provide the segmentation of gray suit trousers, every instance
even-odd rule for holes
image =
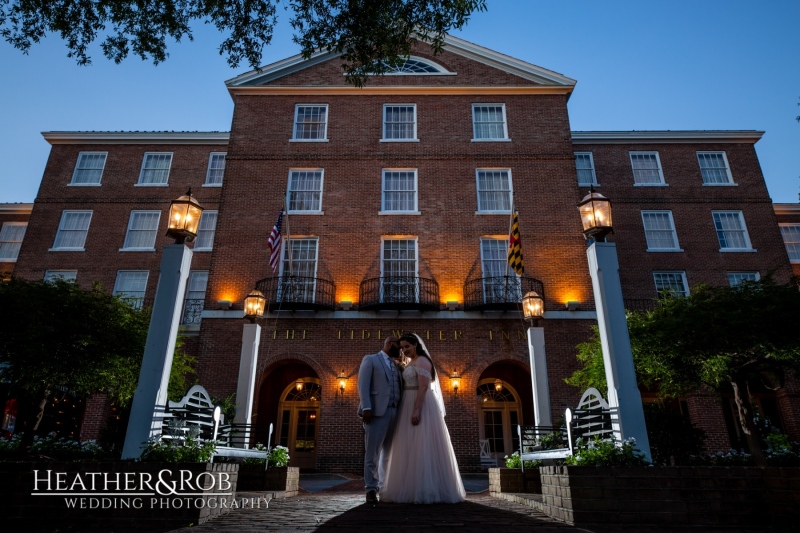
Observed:
[[[365,434],[365,451],[364,474],[365,486],[367,491],[374,490],[379,491],[382,485],[388,461],[388,451],[390,447],[396,422],[397,408],[389,406],[383,416],[373,416],[370,424],[364,424]],[[377,469],[378,479],[374,476]]]

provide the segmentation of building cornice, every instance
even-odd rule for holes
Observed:
[[[59,144],[209,144],[228,145],[230,132],[85,132],[51,131],[52,132],[41,132],[45,140],[52,145]]]
[[[776,203],[772,205],[776,215],[800,215],[800,203]]]
[[[615,144],[648,143],[668,144],[673,143],[695,143],[699,142],[714,143],[745,143],[754,144],[763,137],[764,131],[752,130],[668,130],[664,131],[572,131],[573,144]]]
[[[228,87],[229,92],[233,95],[262,95],[277,96],[281,95],[332,96],[355,95],[502,95],[525,94],[568,94],[572,91],[572,87],[555,86],[391,86],[369,86],[361,88],[350,86],[271,86],[260,86]]]
[[[0,215],[30,215],[32,211],[33,205],[32,203],[7,203],[5,204],[0,204]]]

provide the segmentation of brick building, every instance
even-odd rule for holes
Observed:
[[[276,424],[277,442],[289,446],[293,464],[325,471],[361,469],[363,452],[355,379],[362,356],[377,351],[390,332],[413,331],[425,338],[443,382],[448,424],[459,463],[467,470],[479,467],[478,442],[485,438],[500,455],[515,450],[513,426],[533,423],[531,375],[524,323],[517,304],[527,290],[543,291],[547,311],[544,322],[552,411],[556,420],[581,394],[562,380],[578,368],[575,345],[587,339],[596,317],[577,205],[592,185],[612,200],[624,295],[633,307],[656,298],[660,289],[684,293],[694,283],[735,283],[773,271],[783,280],[793,273],[754,149],[762,131],[572,132],[566,105],[576,81],[556,73],[449,36],[440,56],[419,44],[405,65],[359,89],[347,85],[335,55],[322,53],[306,61],[296,56],[226,82],[235,105],[230,133],[48,132],[43,136],[53,146],[14,273],[34,280],[62,275],[86,286],[97,280],[137,304],[154,298],[169,202],[190,188],[205,209],[194,251],[183,323],[188,347],[197,357],[198,381],[219,399],[236,391],[243,323],[242,299],[256,286],[267,295],[269,311],[263,320],[253,414],[255,425]],[[683,403],[695,423],[708,432],[710,449],[728,449],[737,433],[727,405],[715,397],[697,395]],[[763,400],[795,440],[800,438],[796,389]],[[518,210],[526,274],[519,279],[509,271],[505,259],[512,205]],[[285,203],[284,250],[276,274],[270,266],[267,237]],[[82,436],[96,437],[106,405],[91,399]],[[454,390],[448,376],[460,374],[460,388]],[[348,379],[343,392],[339,386],[341,373]]]

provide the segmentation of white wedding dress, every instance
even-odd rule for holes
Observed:
[[[420,424],[413,426],[411,420],[419,385],[418,372],[430,378],[428,371],[409,365],[403,372],[404,390],[393,438],[383,487],[380,492],[380,500],[384,502],[407,503],[455,503],[464,501],[466,495],[445,421],[433,391],[428,390],[420,414]]]

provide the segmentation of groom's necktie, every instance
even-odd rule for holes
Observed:
[[[397,382],[395,365],[393,363],[390,358],[389,363],[391,375],[391,394],[390,405],[396,405],[398,398],[396,392],[396,382]]]

